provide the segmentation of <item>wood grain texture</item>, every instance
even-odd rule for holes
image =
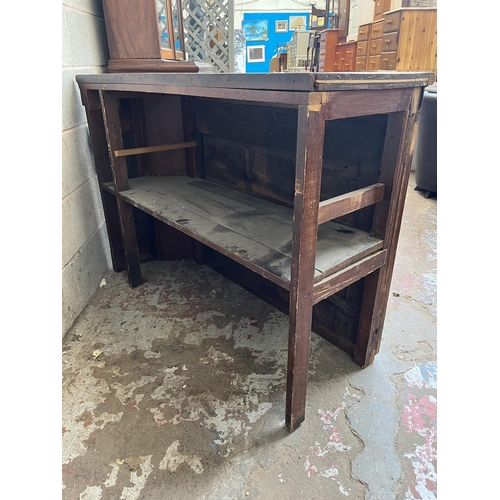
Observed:
[[[328,94],[328,103],[326,104],[325,117],[328,120],[332,120],[344,118],[370,115],[391,113],[408,109],[412,91],[409,87],[408,89],[374,90],[370,92],[357,91],[347,92],[332,92]]]
[[[181,98],[180,96],[166,95],[146,95],[143,97],[144,115],[144,125],[146,132],[148,146],[154,146],[166,144],[177,144],[185,142],[184,137]],[[173,149],[167,151],[153,152],[149,154],[150,169],[148,175],[186,175],[186,157],[183,149]]]
[[[201,71],[213,73],[213,67],[211,68],[207,65],[201,65],[193,61],[176,61],[169,59],[111,59],[108,63],[108,69],[109,73],[131,73],[129,72],[140,73],[164,73],[168,72],[177,73],[197,73]],[[173,57],[172,51],[170,56]]]
[[[353,283],[373,272],[386,264],[387,250],[382,250],[364,258],[336,273],[315,284],[314,289],[314,294],[313,303],[315,304],[338,292]]]
[[[141,147],[121,150],[116,150],[114,153],[116,157],[121,157],[128,156],[137,155],[155,152],[166,151],[178,149],[192,148],[197,146],[195,141],[190,142],[186,142],[174,144],[168,144],[162,145]]]
[[[390,280],[392,273],[393,256],[395,256],[399,231],[399,225],[402,217],[403,205],[397,201],[408,184],[403,172],[410,167],[404,157],[407,153],[405,146],[409,110],[392,114],[388,120],[381,168],[380,181],[386,185],[384,199],[376,205],[373,233],[384,240],[384,247],[388,252],[388,261],[387,265],[371,274],[365,279],[365,287],[360,317],[358,336],[354,357],[354,361],[361,366],[366,366],[373,362],[382,332],[381,314],[385,307],[388,299]]]
[[[287,102],[291,104],[308,104],[308,92],[317,92],[343,90],[359,90],[401,88],[431,85],[434,81],[434,74],[426,71],[415,71],[413,72],[393,72],[381,73],[377,72],[355,73],[350,72],[324,73],[280,73],[258,74],[217,74],[143,73],[135,73],[79,75],[75,77],[77,82],[91,89],[102,89],[130,91],[148,91],[162,93],[174,93],[180,95],[195,95],[210,97],[230,98],[237,95],[239,100],[248,95],[263,103],[274,95],[274,102]],[[262,90],[259,94],[238,94],[234,92],[225,94],[219,91],[224,90]]]
[[[195,130],[193,106],[191,97],[181,97],[182,125],[184,137],[184,141],[193,144],[194,147],[198,146],[196,139],[196,134]],[[186,171],[187,175],[194,178],[198,176],[197,163],[197,154],[196,149],[189,147],[185,149],[185,155]]]
[[[140,256],[134,220],[133,207],[118,197],[116,199],[121,229],[123,245],[127,267],[129,283],[131,287],[135,288],[143,283],[140,264]]]
[[[331,199],[320,202],[318,220],[318,224],[322,224],[333,219],[335,219],[352,212],[376,203],[383,199],[385,186],[381,182],[377,184],[360,189],[354,191]]]
[[[99,91],[104,127],[108,147],[108,151],[113,179],[117,191],[128,190],[128,181],[127,166],[125,158],[118,158],[114,156],[114,151],[123,149],[123,144],[121,124],[120,120],[118,98],[114,92],[105,92]]]
[[[303,106],[299,108],[298,119],[297,152],[295,182],[295,191],[293,215],[293,234],[291,268],[288,347],[287,386],[285,423],[289,431],[295,430],[305,418],[305,407],[309,360],[309,347],[312,319],[314,270],[316,253],[317,223],[319,206],[322,157],[322,148],[324,140],[325,119],[321,112],[311,111],[309,107]]]
[[[121,59],[134,58],[141,59],[148,58],[157,59],[161,58],[156,2],[148,1],[138,2],[134,0],[103,0],[103,8],[109,51],[111,59]]]

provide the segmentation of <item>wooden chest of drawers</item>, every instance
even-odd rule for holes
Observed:
[[[355,71],[365,71],[367,62],[369,40],[370,30],[371,23],[359,26],[358,30],[357,45],[355,64]]]
[[[357,42],[355,41],[349,42],[341,43],[336,46],[334,66],[334,71],[343,71],[341,72],[350,71],[355,71],[355,67],[356,49]]]
[[[328,29],[321,32],[320,39],[320,45],[318,63],[318,72],[331,72],[335,71],[335,66],[334,66],[336,49],[338,42],[338,29]]]
[[[384,70],[410,71],[421,70],[437,72],[437,8],[404,8],[385,13],[383,24],[383,38],[379,69]]]
[[[382,49],[383,23],[385,22],[382,20],[371,22],[370,31],[368,47],[368,54],[366,64],[366,71],[374,71],[379,70],[380,56]]]

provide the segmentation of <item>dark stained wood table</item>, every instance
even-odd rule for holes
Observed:
[[[371,364],[379,350],[410,170],[414,132],[424,88],[434,82],[434,73],[361,72],[353,73],[185,74],[115,74],[81,75],[76,77],[86,111],[115,272],[127,271],[132,287],[142,285],[141,262],[152,259],[192,259],[215,269],[289,315],[288,365],[285,423],[291,432],[305,419],[305,410],[311,329],[349,353],[361,368]]]

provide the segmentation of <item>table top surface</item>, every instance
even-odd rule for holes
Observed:
[[[76,80],[79,85],[99,86],[112,85],[158,86],[201,87],[271,91],[318,92],[346,90],[392,89],[396,88],[425,87],[433,84],[435,80],[435,74],[431,72],[410,72],[379,71],[374,72],[290,73],[236,73],[214,74],[180,73],[110,73],[77,75]]]

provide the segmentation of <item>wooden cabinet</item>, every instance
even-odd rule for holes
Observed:
[[[437,8],[406,8],[386,13],[383,23],[383,39],[380,66],[380,70],[393,70],[400,71],[421,70],[437,72]]]
[[[218,270],[289,316],[285,425],[293,432],[305,418],[310,336],[311,329],[349,353],[361,368],[371,364],[379,350],[411,163],[410,143],[424,88],[433,83],[433,73],[383,73],[367,81],[362,73],[181,74],[90,74],[76,76],[86,113],[115,272],[127,272],[132,287],[143,284],[141,262],[153,259],[190,259]]]
[[[108,72],[164,72],[168,71],[183,72],[213,71],[211,65],[186,60],[185,53],[181,0],[103,0],[103,10],[110,58],[108,65]]]
[[[391,0],[374,0],[374,18],[373,16],[374,21],[380,20],[384,17],[384,13],[391,10]]]
[[[379,69],[380,61],[380,55],[382,50],[383,20],[378,20],[380,21],[375,21],[370,24],[369,38],[368,45],[368,55],[366,67],[365,71],[376,71]]]
[[[320,37],[320,41],[318,65],[318,72],[331,72],[335,71],[335,65],[334,67],[336,47],[338,44],[338,29],[328,29],[321,32]]]
[[[370,29],[371,23],[359,26],[357,40],[357,46],[355,64],[355,71],[366,71],[369,38],[370,36]]]
[[[334,71],[355,71],[356,46],[357,42],[353,41],[354,42],[349,42],[341,43],[336,46],[335,53]]]
[[[338,43],[339,34],[337,29],[331,29],[321,32],[320,39],[320,47],[318,69],[319,72],[355,71],[356,48],[357,42],[352,42]]]

